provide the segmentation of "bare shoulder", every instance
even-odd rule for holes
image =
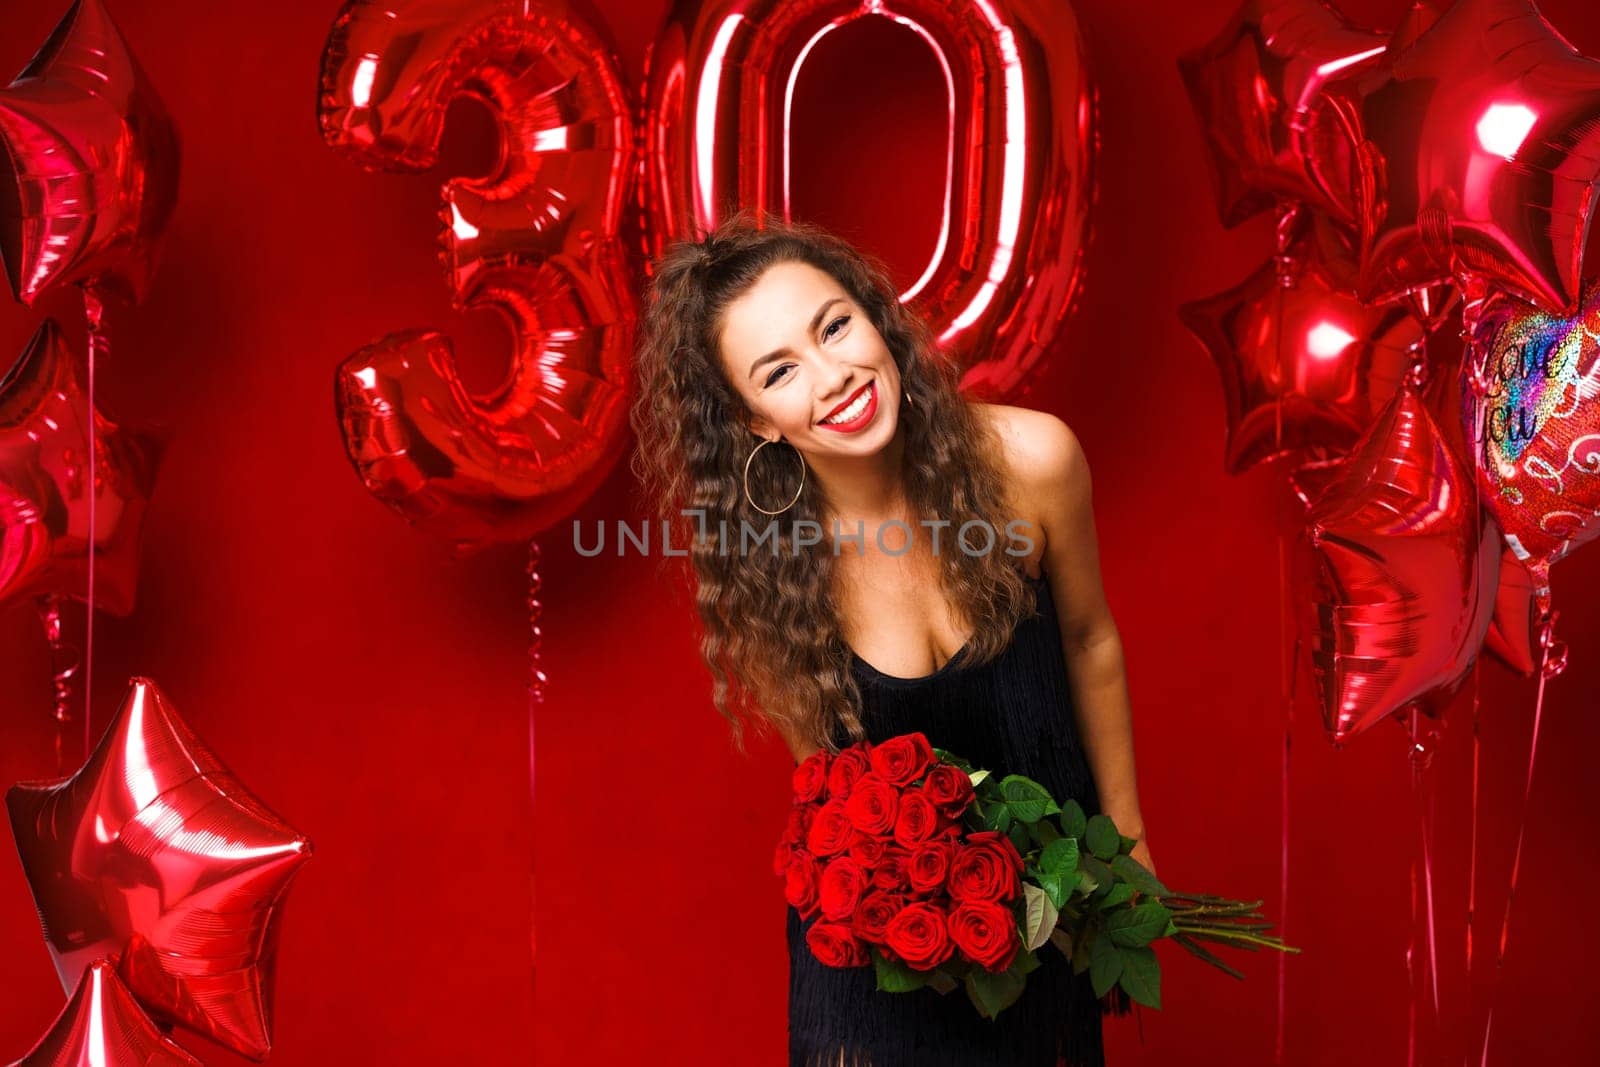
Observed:
[[[1058,493],[1071,483],[1085,476],[1087,471],[1080,442],[1069,426],[1057,416],[1049,413],[1011,405],[979,403],[975,406],[997,431],[1004,447],[1008,477],[1024,497],[1033,497],[1041,493]]]

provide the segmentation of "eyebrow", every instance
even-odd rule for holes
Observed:
[[[785,346],[770,352],[754,361],[751,366],[747,377],[753,377],[756,371],[765,365],[791,354],[792,350]],[[845,298],[836,296],[828,299],[821,305],[814,315],[810,323],[810,332],[814,333],[821,323],[829,308],[835,303],[843,302]]]

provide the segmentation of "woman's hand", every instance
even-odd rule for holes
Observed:
[[[1156,871],[1147,842],[1141,836],[1137,843],[1130,852],[1130,857],[1147,869],[1152,875],[1156,875]]]

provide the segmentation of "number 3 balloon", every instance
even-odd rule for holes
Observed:
[[[323,56],[319,113],[324,141],[369,168],[418,171],[435,164],[447,106],[460,95],[481,100],[499,124],[502,148],[496,171],[484,179],[451,179],[442,190],[440,256],[456,308],[496,310],[511,324],[515,338],[509,376],[490,395],[471,395],[462,384],[448,336],[432,330],[404,329],[360,350],[340,367],[335,398],[350,459],[369,491],[416,524],[437,532],[464,550],[493,541],[526,540],[577,508],[621,456],[636,311],[619,233],[634,161],[628,97],[611,48],[571,3],[530,5],[518,0],[450,4],[353,0],[340,11]]]

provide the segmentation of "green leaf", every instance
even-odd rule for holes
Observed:
[[[1124,882],[1118,882],[1113,885],[1097,905],[1100,910],[1107,911],[1131,900],[1134,890],[1132,886]]]
[[[1061,954],[1063,958],[1071,960],[1074,954],[1074,948],[1072,936],[1064,929],[1058,926],[1050,934],[1049,941]]]
[[[1128,883],[1141,893],[1152,896],[1170,896],[1170,891],[1149,870],[1130,856],[1118,855],[1111,862],[1110,867]]]
[[[877,978],[877,989],[886,992],[909,992],[921,988],[927,984],[928,976],[926,972],[920,972],[912,969],[900,960],[888,960],[880,952],[874,951],[870,953],[873,960]]]
[[[1086,831],[1086,818],[1080,804],[1069,798],[1062,806],[1059,818],[1063,834],[1068,837],[1075,838],[1082,838]]]
[[[951,764],[970,773],[973,767],[969,761],[950,752],[937,747],[932,747],[932,751],[936,758],[943,762]]]
[[[1075,974],[1081,974],[1088,970],[1091,963],[1091,953],[1092,943],[1096,938],[1092,930],[1080,929],[1077,933],[1074,945],[1072,963]]]
[[[1036,781],[1023,775],[1013,774],[1005,777],[1000,783],[1001,794],[1005,799],[1014,819],[1031,822],[1045,818],[1052,799],[1048,791]]]
[[[1058,874],[1076,870],[1079,862],[1079,852],[1077,840],[1071,837],[1062,837],[1046,846],[1041,852],[1038,862],[1040,870],[1047,873]]]
[[[1090,953],[1090,970],[1091,982],[1097,997],[1103,996],[1115,985],[1123,970],[1124,958],[1112,940],[1102,934],[1094,938]]]
[[[1000,1011],[1014,1003],[1020,996],[1025,986],[1025,978],[1009,971],[998,974],[987,972],[980,968],[967,976],[966,983],[970,999],[983,1017],[994,1019]]]
[[[1070,875],[1041,872],[1037,877],[1039,886],[1058,911],[1065,906],[1067,897],[1072,892],[1067,883],[1069,878],[1075,878],[1076,874]]]
[[[1031,842],[1029,838],[1029,824],[1017,820],[1010,828],[1009,836],[1019,854],[1026,853],[1031,847]]]
[[[1120,949],[1123,962],[1119,983],[1133,1001],[1157,1010],[1161,1009],[1160,984],[1160,968],[1154,951],[1146,946]]]
[[[955,990],[960,983],[952,976],[938,968],[927,973],[927,985],[942,995],[947,994]]]
[[[1025,976],[1040,967],[1042,963],[1034,952],[1029,949],[1018,953],[1009,970],[1019,976]]]
[[[1128,909],[1110,914],[1106,921],[1105,932],[1122,947],[1142,947],[1163,934],[1171,919],[1171,912],[1157,901],[1145,901]]]
[[[1050,939],[1051,932],[1055,927],[1059,912],[1045,891],[1025,882],[1023,888],[1026,908],[1023,941],[1026,950],[1031,951],[1038,948]]]
[[[1118,853],[1120,838],[1114,823],[1108,816],[1097,814],[1087,821],[1085,836],[1085,843],[1091,853],[1099,859],[1108,861]]]
[[[1108,865],[1091,855],[1081,855],[1079,862],[1079,866],[1090,892],[1102,886],[1111,885],[1115,880],[1112,870]]]
[[[1138,843],[1138,839],[1124,835],[1119,835],[1119,852],[1122,854],[1128,854]]]
[[[1053,842],[1062,839],[1059,831],[1055,825],[1047,820],[1042,820],[1032,825],[1031,830],[1036,840],[1042,846],[1048,845]]]

